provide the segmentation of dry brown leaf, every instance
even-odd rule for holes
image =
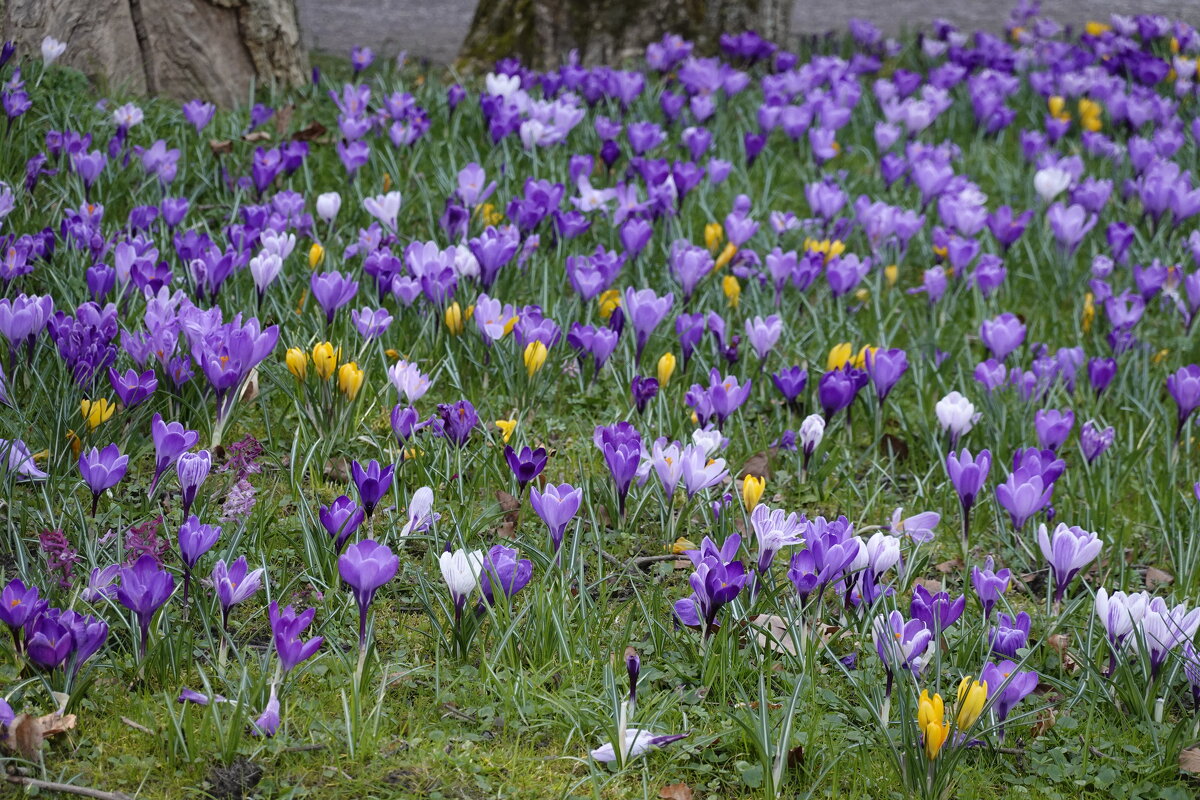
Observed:
[[[1171,584],[1174,580],[1174,576],[1162,570],[1152,567],[1147,569],[1145,576],[1145,584],[1147,588],[1152,590],[1158,586],[1163,586]]]
[[[693,790],[685,783],[681,782],[676,784],[670,784],[663,787],[657,796],[663,800],[692,800],[693,796]]]
[[[803,745],[799,745],[789,750],[787,760],[787,765],[789,769],[794,769],[804,764],[805,758],[805,753]]]
[[[209,142],[210,149],[214,155],[228,154],[231,153],[233,148],[231,140],[225,140],[211,139]]]
[[[964,565],[961,559],[956,558],[954,559],[936,564],[934,568],[939,572],[944,574],[948,574],[960,571]]]
[[[905,440],[891,433],[885,433],[881,438],[879,444],[879,450],[882,455],[886,456],[894,454],[896,461],[903,461],[908,458],[909,450],[908,446]]]
[[[254,367],[251,371],[244,387],[240,402],[244,404],[251,402],[259,396],[260,389],[258,368]]]
[[[262,130],[247,133],[241,137],[244,142],[257,142],[270,141],[272,137],[268,131]]]
[[[1032,729],[1031,734],[1031,738],[1037,738],[1043,735],[1053,727],[1057,719],[1057,711],[1053,708],[1045,708],[1038,716]]]
[[[770,471],[769,466],[770,454],[767,452],[759,452],[748,459],[738,477],[744,479],[747,475],[751,475],[766,479],[770,477]]]
[[[785,652],[795,655],[798,651],[797,637],[786,619],[777,615],[759,614],[751,620],[751,625],[756,631],[756,636],[759,646],[767,648],[775,652]]]
[[[313,121],[303,128],[293,133],[291,138],[296,141],[314,141],[325,135],[329,131],[320,121]]]
[[[9,726],[3,744],[10,749],[19,753],[28,760],[36,760],[45,738],[63,733],[74,728],[76,723],[76,716],[72,714],[64,715],[56,713],[39,717],[23,714],[18,715]]]
[[[496,490],[495,495],[504,514],[502,523],[496,528],[496,534],[502,538],[511,539],[515,537],[515,528],[519,521],[520,502],[517,498],[502,490]]]
[[[690,570],[694,568],[693,562],[686,558],[680,558],[682,559],[677,559],[671,562],[674,570]]]
[[[1046,641],[1049,646],[1059,653],[1063,667],[1068,673],[1072,673],[1078,669],[1078,664],[1069,652],[1070,636],[1066,634],[1055,634],[1048,637]]]
[[[1179,757],[1179,763],[1180,769],[1193,774],[1200,773],[1200,747],[1193,747],[1181,751]]]
[[[943,585],[942,581],[933,579],[917,578],[914,582],[915,585],[920,585],[931,593],[937,594],[943,590]]]
[[[327,460],[324,467],[324,476],[327,478],[337,482],[344,482],[350,480],[350,471],[349,462],[343,457],[335,457]]]

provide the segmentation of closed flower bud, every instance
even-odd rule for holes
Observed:
[[[740,298],[741,288],[737,277],[731,274],[724,277],[722,283],[722,287],[725,295],[728,299],[731,308],[737,308]]]
[[[959,730],[965,730],[972,726],[980,716],[987,701],[987,685],[978,681],[972,681],[972,676],[968,676],[960,682],[957,692],[959,710],[956,719]]]
[[[742,497],[745,509],[749,511],[753,510],[759,503],[765,489],[766,479],[763,477],[751,475],[746,475],[743,481],[742,492]]]
[[[325,249],[319,243],[314,243],[310,248],[308,258],[309,266],[314,269],[324,261]]]
[[[724,232],[720,223],[715,221],[707,224],[704,231],[705,245],[710,252],[715,255],[720,245],[724,238]]]
[[[853,354],[853,345],[848,342],[844,342],[836,345],[831,349],[828,356],[826,369],[829,371],[842,368],[848,364]]]
[[[660,357],[657,363],[657,377],[661,388],[665,387],[669,381],[675,370],[677,362],[675,355],[670,352],[666,352]]]
[[[89,430],[93,430],[113,416],[116,406],[105,398],[100,398],[95,400],[81,399],[81,412]]]
[[[545,344],[538,340],[533,340],[525,347],[524,354],[524,361],[527,371],[528,376],[532,377],[537,371],[541,369],[545,362],[548,354],[548,350]]]
[[[308,364],[308,355],[305,351],[298,347],[292,347],[287,350],[285,357],[287,368],[297,380],[302,381],[306,379]]]
[[[899,269],[897,265],[892,264],[885,267],[884,274],[888,287],[891,288],[895,286],[898,280]]]
[[[336,369],[338,353],[329,341],[314,345],[312,353],[313,362],[318,376],[323,380],[328,380],[334,373]]]
[[[448,332],[454,336],[462,335],[465,326],[462,309],[458,302],[452,302],[446,309],[444,315],[445,326]]]
[[[338,371],[338,383],[340,391],[351,401],[355,399],[363,383],[364,377],[364,371],[358,367],[354,361],[341,365]]]
[[[599,313],[602,319],[608,320],[614,311],[620,304],[620,294],[619,290],[613,289],[608,289],[601,293],[597,298],[599,309]]]
[[[713,271],[717,271],[726,266],[732,261],[738,250],[737,246],[731,242],[726,244],[714,264]]]

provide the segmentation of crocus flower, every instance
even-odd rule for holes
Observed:
[[[997,500],[1009,514],[1015,530],[1020,531],[1028,519],[1049,504],[1053,490],[1053,483],[1047,486],[1040,474],[1035,474],[1025,469],[1019,469],[1011,473],[1004,483],[998,485],[996,489]]]
[[[996,571],[994,567],[994,559],[989,555],[982,570],[977,566],[972,568],[971,579],[974,590],[983,607],[985,621],[989,618],[994,607],[1000,598],[1008,590],[1011,579],[1011,571],[1006,568]]]
[[[764,320],[760,315],[746,320],[745,327],[747,340],[754,349],[760,361],[763,362],[779,340],[783,330],[781,318],[777,314],[772,314]]]
[[[180,526],[178,532],[178,541],[181,560],[184,565],[184,602],[186,606],[187,601],[191,574],[200,558],[214,546],[221,533],[221,526],[201,524],[199,518],[192,514]]]
[[[558,485],[547,484],[541,492],[535,487],[530,490],[530,504],[548,528],[555,553],[560,550],[566,529],[578,511],[582,500],[582,490],[565,483]]]
[[[594,431],[593,442],[602,453],[614,482],[617,494],[620,516],[624,516],[626,496],[639,467],[641,455],[642,442],[640,433],[630,423],[623,421],[610,426],[597,426]]]
[[[935,407],[935,412],[941,428],[950,435],[951,448],[956,447],[959,439],[971,430],[979,418],[974,406],[969,400],[957,391],[953,391],[938,401]]]
[[[35,586],[27,586],[21,579],[12,579],[0,593],[0,621],[9,627],[12,636],[18,652],[21,652],[21,635],[23,627],[44,609],[46,602],[39,599],[39,588]]]
[[[824,420],[827,424],[837,412],[850,407],[861,387],[858,381],[859,371],[851,368],[840,368],[830,370],[822,374],[818,384],[818,400],[824,412]]]
[[[372,459],[367,464],[365,469],[357,460],[352,461],[351,468],[351,473],[367,518],[369,519],[377,505],[387,494],[391,487],[395,468],[392,463],[382,468],[377,460]]]
[[[865,360],[866,371],[875,387],[879,404],[882,405],[887,396],[907,370],[909,365],[905,351],[893,348],[885,350],[881,349],[867,349]]]
[[[651,334],[671,309],[673,302],[673,293],[668,293],[661,297],[657,296],[652,289],[635,290],[629,287],[624,293],[624,314],[633,326],[636,340],[636,360],[640,361],[642,353]]]
[[[693,591],[690,596],[677,601],[674,606],[676,616],[686,625],[702,628],[704,637],[710,637],[717,627],[716,618],[721,608],[735,598],[744,586],[748,577],[740,560],[724,564],[720,558],[709,556],[700,560],[688,581]]]
[[[808,374],[805,368],[798,366],[792,366],[771,374],[772,383],[792,408],[798,410],[798,400],[806,387]]]
[[[1027,646],[1031,623],[1031,617],[1025,612],[1021,612],[1014,617],[1002,613],[998,615],[997,624],[989,630],[988,637],[989,645],[993,654],[1016,659],[1019,650]]]
[[[269,737],[274,736],[281,721],[280,716],[280,704],[277,694],[276,687],[273,682],[270,687],[269,700],[261,714],[252,721],[253,732],[257,735]]]
[[[1115,429],[1111,426],[1102,430],[1092,421],[1088,421],[1081,428],[1079,440],[1080,447],[1088,464],[1092,463],[1113,444],[1115,437]]]
[[[223,629],[228,629],[228,617],[233,606],[242,602],[254,595],[262,586],[262,577],[265,570],[261,568],[250,570],[246,558],[241,556],[228,566],[224,560],[217,561],[211,575],[211,581],[221,607]]]
[[[489,606],[495,603],[494,593],[496,588],[509,599],[527,585],[532,576],[532,562],[528,559],[518,559],[518,550],[497,544],[490,549],[483,560],[479,580],[483,602]]]
[[[963,515],[963,539],[968,542],[970,512],[987,479],[991,464],[991,451],[983,450],[973,457],[969,449],[964,449],[958,453],[951,451],[948,455],[946,461],[947,472],[959,497]]]
[[[25,652],[31,661],[47,669],[55,669],[64,663],[73,650],[74,642],[70,629],[57,618],[49,613],[43,613],[26,626]]]
[[[506,444],[504,454],[509,467],[517,481],[521,492],[529,483],[537,478],[545,468],[547,461],[547,454],[545,448],[540,447],[534,450],[525,445],[519,453],[510,446]]]
[[[150,554],[143,554],[132,566],[122,568],[120,574],[120,585],[117,591],[117,599],[124,606],[136,614],[141,632],[138,657],[145,658],[150,624],[154,614],[169,599],[175,588],[174,578],[170,573],[162,569],[154,556]]]
[[[322,273],[314,273],[310,279],[310,286],[313,296],[324,311],[327,325],[331,325],[336,311],[351,301],[357,293],[359,283],[336,271]]]
[[[160,414],[156,413],[152,419],[151,431],[156,454],[155,474],[148,493],[153,494],[162,475],[168,468],[175,464],[183,453],[191,449],[199,440],[199,432],[186,429],[180,422],[164,423]]]
[[[425,395],[431,386],[431,380],[429,376],[421,372],[417,364],[400,359],[387,370],[388,378],[396,389],[398,394],[411,405]]]
[[[146,370],[140,374],[135,370],[129,370],[122,375],[110,367],[108,372],[110,384],[121,403],[127,408],[135,407],[153,394],[157,387],[157,378],[154,369]]]
[[[992,353],[993,357],[1001,361],[1018,348],[1025,339],[1026,327],[1017,316],[1008,311],[993,319],[984,321],[980,327],[980,338]]]
[[[1193,364],[1181,368],[1166,379],[1166,387],[1177,405],[1177,416],[1176,443],[1180,439],[1183,428],[1188,419],[1200,404],[1200,365]]]
[[[690,444],[683,449],[680,458],[682,463],[681,476],[689,500],[703,490],[723,483],[728,476],[725,458],[710,458],[704,449]]]
[[[804,419],[797,434],[803,451],[803,471],[807,472],[811,457],[813,453],[822,441],[826,424],[825,418],[814,413]]]
[[[656,735],[643,729],[632,727],[627,727],[624,732],[624,750],[626,759],[639,757],[654,749],[664,747],[671,743],[686,738],[689,734]],[[618,760],[618,755],[612,743],[606,743],[590,752],[591,758],[604,764]]]
[[[335,553],[340,554],[346,542],[361,525],[365,518],[365,510],[345,495],[341,495],[328,506],[321,506],[319,510],[319,521],[335,544]]]
[[[1055,582],[1054,603],[1061,602],[1066,588],[1078,573],[1098,556],[1104,543],[1095,533],[1085,531],[1078,527],[1069,527],[1063,523],[1058,524],[1051,536],[1043,522],[1039,527],[1037,539],[1043,555],[1049,563]]]
[[[988,686],[989,700],[990,706],[1000,724],[1000,737],[1002,741],[1004,734],[1003,724],[1013,707],[1037,688],[1039,680],[1037,671],[1018,671],[1015,663],[1009,660],[985,665],[979,679]]]
[[[1193,639],[1200,624],[1200,608],[1188,609],[1184,603],[1171,607],[1160,597],[1155,597],[1150,601],[1140,622],[1140,636],[1131,638],[1130,643],[1136,647],[1144,646],[1149,657],[1152,677],[1157,677],[1170,652],[1182,643]]]
[[[339,574],[353,591],[359,610],[359,625],[360,651],[366,651],[367,615],[376,591],[394,577],[398,569],[399,560],[387,546],[370,539],[366,539],[350,546],[338,559]]]
[[[128,455],[122,455],[116,444],[110,444],[102,450],[96,448],[81,454],[78,462],[81,475],[92,493],[93,497],[91,516],[95,516],[99,496],[105,491],[115,486],[125,475],[128,463]]]
[[[880,615],[875,617],[872,626],[873,637],[877,653],[890,679],[894,672],[900,670],[909,670],[919,677],[925,665],[924,654],[933,636],[932,631],[919,619],[905,620],[900,611],[894,610],[887,616]]]
[[[483,563],[483,554],[479,551],[469,551],[464,548],[456,551],[440,553],[439,565],[454,604],[456,624],[470,595],[479,584]]]
[[[764,574],[781,548],[804,544],[803,534],[807,527],[807,520],[801,515],[794,513],[788,514],[782,509],[772,509],[763,503],[755,506],[751,514],[751,524],[757,540],[759,555],[756,568],[760,574]]]
[[[452,404],[438,404],[437,409],[437,416],[433,423],[436,435],[444,438],[456,447],[461,448],[467,444],[473,431],[479,423],[479,417],[474,407],[469,401],[464,399]]]
[[[1061,411],[1057,409],[1039,409],[1035,415],[1035,430],[1040,444],[1043,448],[1055,451],[1067,440],[1074,423],[1074,413],[1069,409]]]
[[[176,467],[182,495],[182,514],[187,517],[194,501],[198,490],[206,479],[211,469],[211,456],[208,450],[202,450],[196,453],[182,453],[176,463]]]
[[[271,603],[269,609],[269,617],[273,641],[282,670],[285,674],[317,652],[323,642],[323,637],[317,636],[307,641],[300,640],[300,636],[313,620],[316,608],[310,608],[298,615],[291,604],[280,611],[277,601]]]
[[[24,441],[19,439],[11,440],[0,438],[0,467],[8,474],[14,476],[15,481],[22,482],[47,479],[48,474],[37,467],[32,454]]]

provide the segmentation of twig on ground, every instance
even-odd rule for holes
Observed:
[[[131,800],[130,796],[120,792],[108,792],[87,787],[44,781],[39,779],[15,775],[8,775],[6,780],[10,783],[43,790],[92,798],[96,800]]]

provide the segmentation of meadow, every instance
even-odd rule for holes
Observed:
[[[55,63],[64,46],[48,38],[39,53],[0,52],[0,99],[7,116],[0,166],[0,620],[8,630],[0,660],[0,750],[13,796],[259,798],[1193,798],[1200,789],[1200,573],[1198,439],[1200,359],[1191,331],[1200,307],[1198,32],[1162,17],[1116,17],[1071,30],[1022,6],[1004,34],[962,31],[938,20],[897,41],[860,22],[843,34],[782,46],[733,31],[711,53],[670,35],[629,64],[533,71],[510,59],[477,76],[357,51],[321,62],[303,88],[262,87],[239,109],[124,96]]]

